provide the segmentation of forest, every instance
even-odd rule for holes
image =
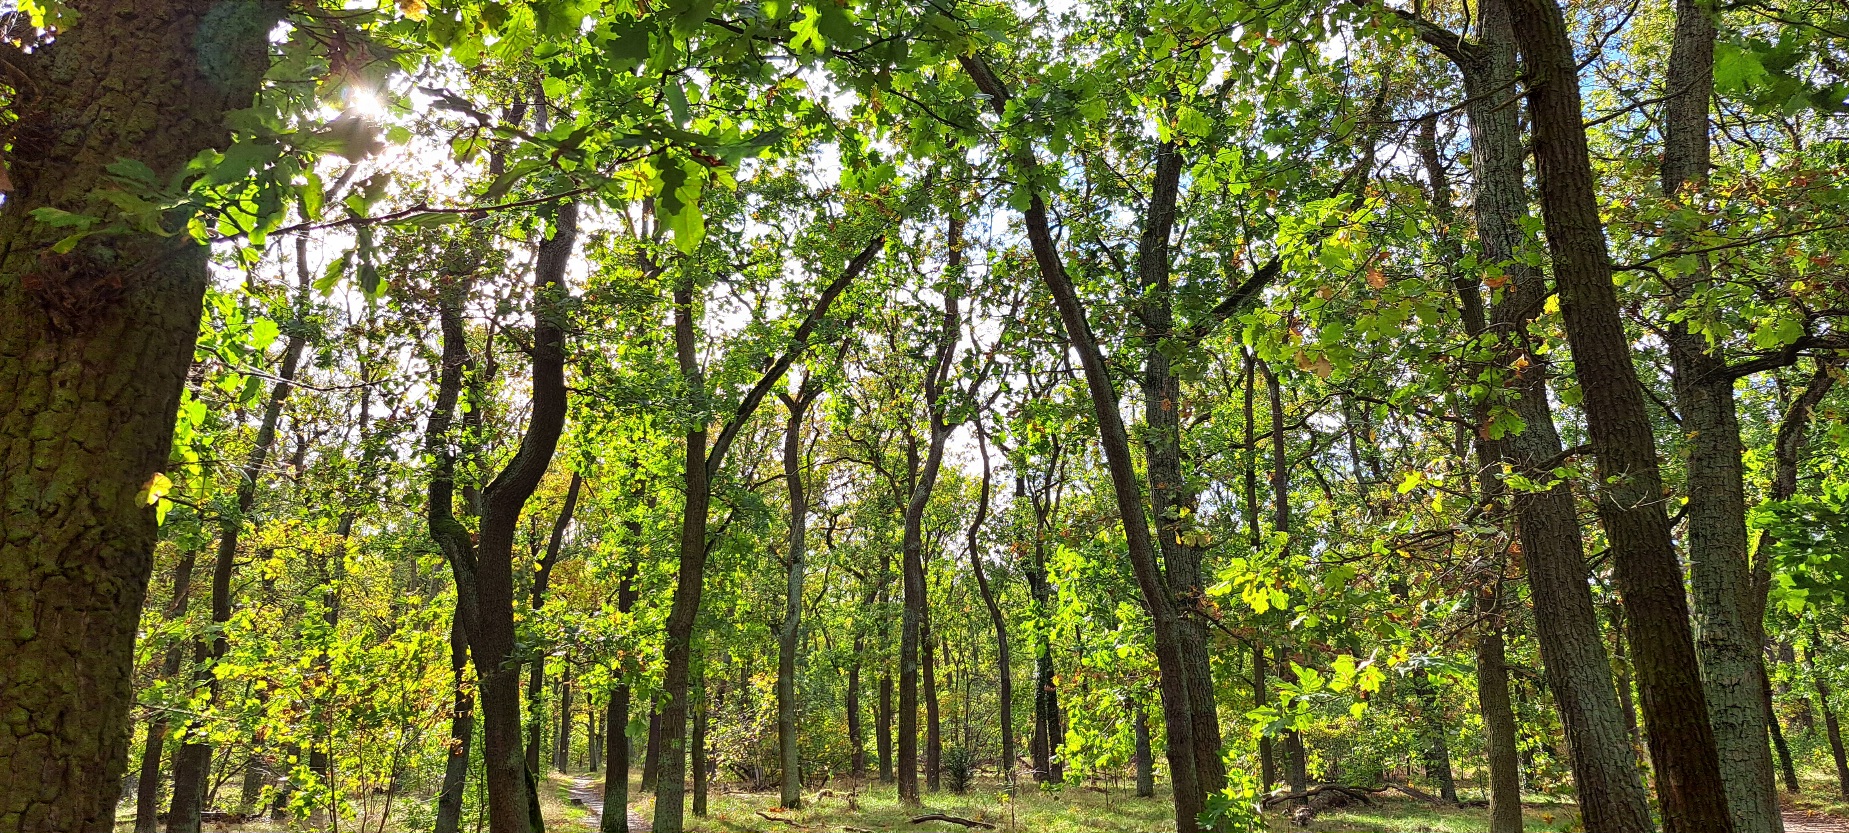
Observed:
[[[1496,833],[1835,833],[1849,825],[1849,184],[1849,3],[1818,0],[5,0],[0,28],[0,833],[882,831]]]

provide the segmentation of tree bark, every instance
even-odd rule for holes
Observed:
[[[921,632],[922,646],[922,658],[921,669],[926,717],[925,736],[925,761],[926,789],[934,793],[941,789],[942,741],[941,710],[936,664],[937,640],[931,629],[928,608]]]
[[[1515,0],[1515,32],[1525,63],[1541,206],[1568,338],[1581,390],[1601,486],[1594,500],[1611,545],[1614,566],[1629,620],[1658,792],[1668,833],[1731,833],[1733,827],[1690,626],[1688,604],[1666,512],[1651,422],[1622,322],[1588,154],[1576,60],[1561,9],[1554,0]]]
[[[160,775],[165,739],[169,729],[169,718],[164,711],[154,713],[149,717],[142,761],[137,782],[137,795],[135,833],[154,833],[158,828],[157,820],[160,791]],[[190,549],[182,553],[175,567],[172,589],[166,615],[167,620],[173,621],[183,617],[190,605],[190,586],[196,563],[196,553]],[[179,673],[184,659],[182,642],[176,641],[164,651],[160,679],[171,679]]]
[[[442,782],[437,798],[435,833],[459,833],[470,759],[470,752],[474,731],[474,699],[472,691],[467,685],[468,657],[467,636],[460,617],[454,617],[450,636],[453,703],[451,714],[450,738]]]
[[[33,90],[15,97],[7,163],[12,186],[0,213],[0,465],[0,699],[9,709],[0,737],[0,772],[31,774],[0,780],[0,829],[76,833],[111,831],[127,755],[134,638],[150,574],[157,522],[146,487],[168,465],[171,440],[208,283],[207,250],[178,227],[175,237],[134,231],[94,235],[62,255],[51,248],[72,231],[36,221],[29,212],[46,207],[89,215],[111,164],[137,159],[164,183],[204,150],[230,145],[225,113],[250,106],[267,62],[267,35],[281,7],[252,7],[250,26],[215,26],[207,4],[153,0],[124,16],[114,4],[76,3],[76,21],[30,53],[10,52],[16,88]],[[202,50],[224,58],[210,73],[199,64]]]
[[[877,733],[876,742],[879,770],[879,780],[883,783],[892,783],[894,779],[893,756],[893,681],[887,670],[883,669],[879,679],[879,698],[877,703],[876,726]]]
[[[1158,563],[1158,549],[1149,530],[1133,453],[1114,384],[1076,289],[1056,247],[1044,199],[1034,191],[1024,213],[1030,244],[1042,280],[1053,296],[1068,342],[1079,357],[1096,418],[1119,515],[1125,530],[1127,550],[1146,609],[1151,616],[1161,687],[1178,833],[1195,833],[1207,796],[1195,764],[1199,753],[1193,731],[1194,709],[1190,701],[1190,666],[1184,654],[1180,617]],[[979,55],[960,55],[959,61],[999,116],[1005,114],[1009,93]],[[1021,148],[1014,160],[1019,175],[1031,175],[1038,166],[1030,149]]]
[[[708,552],[708,530],[712,480],[722,466],[733,439],[796,358],[806,349],[808,339],[836,300],[884,247],[884,236],[876,236],[821,293],[807,315],[795,329],[787,350],[762,374],[712,440],[710,449],[705,419],[695,419],[686,435],[683,481],[685,496],[678,555],[679,569],[665,627],[663,690],[667,700],[660,710],[662,731],[656,783],[656,802],[653,828],[656,833],[681,833],[684,825],[689,707],[693,637],[703,590],[703,574]],[[676,357],[684,382],[695,397],[695,413],[706,410],[705,378],[698,363],[692,278],[685,275],[674,288]]]
[[[662,728],[659,710],[651,707],[643,758],[643,767],[641,775],[641,789],[646,792],[655,792],[658,781],[660,754],[662,742]]]
[[[1516,723],[1510,694],[1503,631],[1502,598],[1492,590],[1479,594],[1479,603],[1490,615],[1480,628],[1476,646],[1478,701],[1485,728],[1485,751],[1489,772],[1489,833],[1521,833],[1523,826],[1518,750],[1516,744]]]
[[[1271,421],[1271,440],[1273,455],[1274,529],[1287,539],[1283,554],[1288,555],[1291,525],[1290,492],[1290,468],[1280,379],[1263,360],[1256,360],[1256,368],[1266,379]],[[1302,732],[1293,728],[1285,736],[1285,777],[1292,793],[1302,793],[1308,789],[1307,752]],[[1298,680],[1287,656],[1282,656],[1282,674],[1293,683]]]
[[[1729,812],[1737,833],[1779,833],[1783,828],[1769,743],[1760,656],[1764,638],[1763,622],[1753,617],[1743,468],[1741,439],[1731,374],[1727,372],[1726,359],[1691,322],[1668,322],[1665,328],[1681,425],[1680,433],[1687,437],[1686,483],[1689,555],[1697,654]],[[1685,187],[1705,184],[1711,164],[1709,101],[1713,93],[1715,22],[1705,0],[1676,0],[1674,33],[1667,67],[1662,184],[1665,196],[1677,200]],[[1699,258],[1696,273],[1671,282],[1679,301],[1713,278],[1707,258]]]
[[[1815,660],[1815,653],[1821,642],[1820,634],[1813,628],[1812,646],[1804,653],[1804,661],[1810,674],[1824,721],[1826,734],[1837,776],[1839,795],[1849,798],[1849,754],[1846,750],[1838,714],[1831,703],[1834,693],[1832,687],[1822,674]]]
[[[1514,378],[1512,408],[1525,427],[1498,443],[1501,460],[1523,472],[1558,458],[1563,449],[1553,421],[1544,364],[1532,358],[1527,323],[1540,313],[1549,292],[1543,273],[1518,257],[1534,242],[1522,225],[1529,202],[1523,171],[1524,152],[1516,108],[1516,48],[1510,0],[1487,0],[1480,5],[1480,42],[1475,44],[1425,23],[1416,26],[1424,40],[1456,63],[1464,80],[1476,185],[1473,209],[1484,263],[1500,266],[1510,279],[1500,300],[1491,306],[1489,326],[1502,366],[1527,368]],[[1592,597],[1574,500],[1568,486],[1561,484],[1541,493],[1521,491],[1509,495],[1518,529],[1519,556],[1526,563],[1544,669],[1565,729],[1582,818],[1589,833],[1641,833],[1655,829],[1631,747],[1626,738]]]
[[[780,766],[781,807],[797,809],[803,805],[798,741],[796,683],[806,561],[806,530],[809,507],[805,486],[802,456],[802,434],[807,410],[820,390],[817,375],[810,373],[795,397],[779,394],[788,411],[783,445],[783,473],[789,507],[788,554],[786,567],[785,616],[780,634],[777,686],[777,720]]]
[[[560,513],[555,521],[545,550],[535,570],[530,606],[535,615],[543,609],[549,589],[551,574],[561,555],[565,534],[571,522],[582,486],[582,475],[574,470]],[[544,709],[545,657],[534,659],[529,669],[526,690],[528,721],[526,748],[526,766],[536,774],[540,772],[540,755]],[[560,734],[560,738],[568,738],[565,727],[570,723],[567,703]],[[555,749],[554,767],[564,771],[565,765]],[[569,740],[560,740],[557,746],[564,747]]]
[[[972,520],[967,534],[967,549],[972,571],[995,635],[997,656],[998,716],[1002,762],[1001,773],[1006,784],[1012,789],[1014,781],[1016,751],[1014,730],[1011,650],[1006,621],[988,581],[981,553],[979,534],[987,516],[992,486],[992,478],[986,433],[979,415],[974,426],[982,467],[976,514]]]
[[[695,705],[690,738],[692,779],[692,794],[691,809],[694,816],[705,817],[708,812],[708,794],[709,752],[707,738],[707,729],[709,717],[709,709],[703,685],[698,687],[699,702]]]
[[[1140,704],[1135,707],[1134,718],[1136,769],[1136,796],[1141,797],[1154,797],[1154,761],[1147,713],[1144,707]]]
[[[604,810],[600,822],[599,833],[628,833],[629,774],[631,753],[628,733],[632,688],[626,683],[619,683],[613,689],[606,707],[605,725],[607,762],[603,794]],[[617,589],[617,609],[620,614],[629,614],[640,596],[636,582],[641,561],[633,549],[626,559],[623,576]],[[641,530],[640,522],[631,522],[627,524],[631,542],[639,537]]]

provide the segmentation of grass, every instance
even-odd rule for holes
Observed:
[[[899,806],[891,784],[836,782],[823,791],[808,793],[805,808],[788,812],[777,810],[777,793],[746,791],[735,785],[716,785],[710,794],[708,816],[687,818],[689,833],[838,833],[848,828],[869,831],[913,831],[935,833],[965,829],[944,821],[910,825],[910,819],[924,813],[939,813],[991,823],[1004,833],[1157,833],[1174,829],[1168,795],[1160,789],[1154,798],[1138,799],[1128,788],[1070,787],[1048,792],[1024,783],[1012,799],[998,780],[980,780],[967,794],[927,793],[922,811]],[[1487,811],[1480,808],[1439,808],[1409,799],[1378,797],[1376,805],[1323,813],[1307,829],[1313,833],[1481,833],[1488,828]],[[1539,803],[1526,807],[1526,829],[1534,833],[1579,831],[1577,809],[1571,804]],[[548,813],[549,830],[577,833],[590,829],[588,815],[568,826],[553,823]],[[1268,816],[1272,832],[1296,831],[1279,813]],[[634,806],[647,818],[653,798],[631,787],[640,800]]]

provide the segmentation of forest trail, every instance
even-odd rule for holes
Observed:
[[[603,783],[601,779],[575,779],[568,792],[570,796],[591,812],[590,826],[594,831],[600,827],[603,808]],[[632,809],[628,809],[629,829],[632,833],[649,833],[652,829],[652,822]],[[1835,827],[1828,830],[1834,831]]]
[[[1785,833],[1849,833],[1849,822],[1836,817],[1808,811],[1787,809],[1782,813]]]

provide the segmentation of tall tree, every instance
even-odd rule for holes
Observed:
[[[1652,427],[1612,279],[1613,269],[1599,211],[1584,124],[1577,61],[1561,9],[1555,0],[1513,0],[1515,32],[1529,84],[1527,91],[1541,208],[1565,325],[1581,390],[1601,486],[1594,500],[1608,539],[1630,627],[1658,792],[1668,833],[1731,833],[1733,826],[1689,621],[1689,607],[1671,533]]]
[[[0,771],[34,775],[0,780],[0,828],[87,833],[111,830],[127,751],[134,637],[150,574],[157,525],[152,497],[159,495],[209,277],[207,249],[186,233],[182,217],[152,229],[119,223],[72,246],[59,245],[73,230],[36,219],[48,215],[88,216],[104,204],[97,194],[112,183],[110,168],[131,159],[160,183],[181,176],[201,152],[231,145],[226,114],[249,107],[268,66],[268,35],[284,7],[155,0],[124,16],[113,4],[73,3],[71,24],[25,50],[10,36],[0,47],[11,85],[6,199],[0,211],[0,374],[0,528],[0,697],[13,714],[0,747]]]

